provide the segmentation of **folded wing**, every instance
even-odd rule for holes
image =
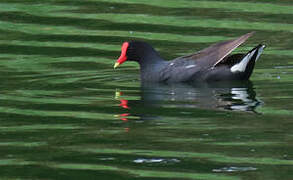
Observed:
[[[228,55],[235,49],[243,43],[250,37],[254,34],[254,32],[250,32],[236,39],[222,42],[214,44],[196,53],[188,55],[182,57],[178,57],[181,59],[196,60],[198,64],[199,64],[203,67],[213,67],[215,66],[219,63]]]

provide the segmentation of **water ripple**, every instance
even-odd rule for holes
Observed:
[[[251,171],[256,171],[257,169],[258,168],[250,167],[222,167],[224,168],[214,169],[211,171],[216,172],[236,172]]]

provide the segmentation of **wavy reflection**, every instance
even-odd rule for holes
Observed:
[[[142,84],[142,101],[149,106],[162,106],[185,107],[190,107],[217,110],[215,109],[224,110],[232,110],[239,111],[256,112],[256,108],[262,104],[262,101],[257,98],[253,86],[252,82],[248,81],[244,82],[233,82],[209,83],[198,84],[194,85],[186,84]]]
[[[156,119],[158,116],[158,111],[164,110],[162,108],[168,108],[170,107],[181,112],[183,108],[189,109],[192,108],[210,110],[221,110],[236,111],[257,113],[257,108],[263,104],[263,102],[257,98],[252,82],[248,81],[246,82],[240,82],[212,83],[206,84],[208,83],[194,85],[186,84],[144,84],[141,86],[140,97],[135,98],[139,100],[128,100],[126,99],[132,96],[124,96],[122,91],[115,91],[115,99],[118,101],[117,104],[121,109],[121,113],[115,116],[124,122],[129,122],[129,120],[143,120]],[[165,112],[161,112],[159,116],[164,116]]]
[[[126,100],[120,97],[123,95],[123,92],[122,92],[118,90],[116,90],[115,95],[115,99],[120,101],[120,102],[119,106],[123,108],[124,109],[130,109],[130,107],[128,105],[128,100]],[[130,113],[123,113],[115,116],[120,118],[118,119],[120,119],[125,122],[129,121],[128,120],[128,118],[126,117],[130,116]]]

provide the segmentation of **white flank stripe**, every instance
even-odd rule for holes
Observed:
[[[257,61],[259,57],[262,53],[264,48],[265,48],[265,45],[262,45],[258,50],[258,55],[257,53],[256,61]]]
[[[195,65],[187,65],[189,66],[185,66],[185,68],[191,68],[197,66]]]
[[[231,71],[232,73],[239,72],[244,72],[249,61],[252,57],[254,54],[256,50],[253,51],[245,56],[241,62],[231,67]]]

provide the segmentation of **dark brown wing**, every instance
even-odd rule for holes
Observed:
[[[181,58],[195,60],[196,60],[201,64],[204,66],[206,66],[210,67],[215,66],[219,63],[236,48],[243,43],[251,36],[255,33],[254,32],[250,32],[236,39],[218,43],[212,45],[194,54],[189,55],[181,57],[178,58]]]
[[[217,66],[223,65],[227,65],[227,66],[231,67],[236,64],[241,62],[242,59],[243,61],[243,59],[245,55],[246,54],[241,54],[237,53],[239,54],[234,54],[226,56],[223,60],[218,63],[217,62]]]

